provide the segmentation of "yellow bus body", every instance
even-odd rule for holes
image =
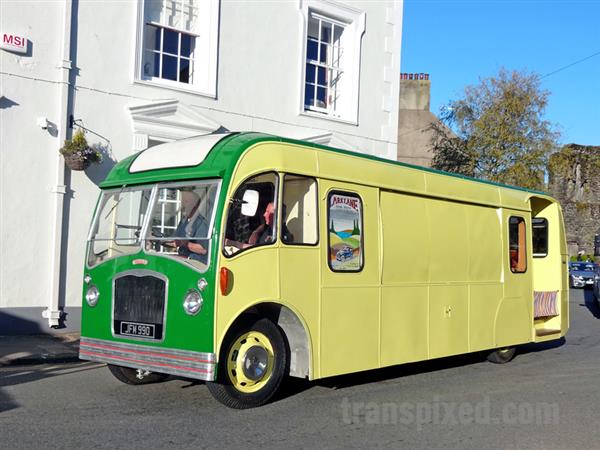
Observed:
[[[269,171],[314,177],[318,183],[319,240],[317,246],[292,246],[281,243],[249,249],[232,257],[219,256],[218,267],[228,269],[232,275],[231,289],[225,294],[218,292],[215,307],[215,352],[219,352],[227,332],[243,313],[267,305],[280,305],[285,314],[279,319],[290,343],[290,374],[315,379],[394,365],[559,338],[566,334],[569,324],[566,242],[560,205],[552,198],[540,193],[470,180],[408,166],[398,165],[294,143],[262,142],[247,149],[236,166],[227,197],[231,198],[238,186],[251,176]],[[357,273],[332,272],[328,265],[327,195],[333,189],[359,194],[363,202],[364,269]],[[508,220],[510,216],[522,217],[526,225],[527,270],[523,273],[514,273],[509,269]],[[545,218],[548,222],[548,254],[544,257],[533,257],[531,218]],[[556,292],[557,316],[534,318],[534,292]],[[228,211],[226,207],[221,222],[225,224]]]

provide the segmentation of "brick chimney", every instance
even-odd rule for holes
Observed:
[[[400,93],[399,106],[400,110],[409,110],[430,111],[430,85],[429,74],[421,73],[401,73],[400,78]]]

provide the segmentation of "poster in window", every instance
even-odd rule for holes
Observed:
[[[361,269],[362,259],[362,239],[361,200],[356,196],[334,194],[330,195],[329,206],[329,256],[331,269],[335,271],[357,271]]]

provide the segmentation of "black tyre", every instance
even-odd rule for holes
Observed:
[[[268,319],[260,319],[251,325],[239,328],[228,336],[225,340],[221,349],[216,382],[207,382],[207,387],[214,398],[226,406],[237,409],[246,409],[260,406],[268,402],[277,391],[285,375],[288,362],[288,353],[284,335],[280,328]]]
[[[507,347],[505,348],[497,349],[491,352],[487,356],[487,360],[493,363],[498,364],[502,364],[507,363],[513,359],[516,353],[516,347]]]
[[[108,364],[108,367],[111,373],[120,381],[126,384],[133,385],[141,385],[159,382],[165,380],[168,376],[167,374],[155,373],[142,370]]]

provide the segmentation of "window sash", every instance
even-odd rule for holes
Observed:
[[[166,80],[173,82],[185,84],[194,84],[194,75],[196,43],[197,36],[177,30],[170,29],[154,22],[149,22],[145,24],[144,33],[149,33],[150,27],[155,27],[154,32],[159,34],[157,46],[155,39],[153,46],[148,46],[149,43],[144,39],[143,60],[144,72],[146,64],[151,64],[151,73],[144,73],[144,78]],[[166,46],[165,39],[165,30],[172,32],[177,34],[177,53],[165,51]],[[169,59],[176,59],[176,66],[174,74],[168,76],[170,72],[165,72],[165,61]],[[189,56],[182,54],[184,36],[190,36],[189,48],[190,48]],[[187,64],[187,74],[181,71],[185,68],[185,64]],[[183,79],[187,75],[187,80]]]
[[[199,16],[199,3],[194,0],[162,0],[160,3],[160,9],[154,12],[158,12],[158,22],[161,26],[165,26],[180,31],[191,31],[196,27]]]
[[[145,25],[150,25],[161,28],[167,29],[171,31],[182,33],[195,37],[200,37],[201,35],[200,34],[196,32],[191,30],[187,30],[170,26],[159,22],[153,21],[145,21]]]
[[[305,94],[304,105],[305,109],[326,114],[333,114],[337,111],[341,92],[340,80],[344,74],[343,65],[343,48],[341,41],[346,25],[333,19],[311,12],[308,26],[311,27],[311,19],[318,28],[318,36],[310,35],[307,30],[307,45],[305,69],[306,76],[305,81]],[[311,55],[316,44],[316,59]],[[329,36],[324,36],[324,30],[328,31]],[[321,77],[321,68],[325,75]],[[309,77],[312,70],[313,76]]]

